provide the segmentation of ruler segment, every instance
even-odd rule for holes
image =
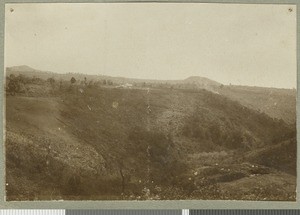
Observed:
[[[300,215],[300,210],[190,210],[190,215]]]
[[[182,211],[182,215],[189,215],[189,209],[183,209]]]
[[[0,215],[65,215],[65,210],[63,209],[55,209],[51,210],[39,209],[6,209],[4,210],[0,210]]]
[[[182,215],[182,210],[66,210],[66,215]],[[187,215],[189,214],[184,214]]]

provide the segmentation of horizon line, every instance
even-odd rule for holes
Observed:
[[[182,79],[162,79],[142,78],[130,77],[118,76],[114,76],[99,74],[93,74],[69,72],[67,73],[60,73],[46,70],[42,70],[34,68],[30,66],[23,64],[24,65],[10,66],[6,66],[5,69],[4,74],[6,73],[6,69],[8,68],[19,67],[27,67],[31,69],[36,72],[52,73],[55,74],[59,75],[76,74],[90,76],[95,76],[115,78],[131,79],[135,80],[148,81],[183,81],[190,78],[194,77],[206,79],[210,81],[215,82],[220,85],[227,86],[253,87],[260,88],[278,89],[291,90],[297,90],[297,85],[294,87],[286,88],[282,87],[268,86],[248,85],[236,84],[233,83],[225,84],[210,78],[204,77],[206,76],[192,75]]]

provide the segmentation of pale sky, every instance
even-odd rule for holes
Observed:
[[[64,73],[70,72],[151,79],[184,79],[190,76],[199,76],[206,77],[225,84],[250,85],[271,87],[288,88],[296,87],[296,6],[292,5],[207,4],[197,3],[116,3],[78,4],[74,3],[44,4],[6,4],[5,27],[5,66],[27,65],[36,69]]]

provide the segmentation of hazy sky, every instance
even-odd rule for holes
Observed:
[[[262,5],[179,3],[109,3],[87,4],[63,4],[6,4],[5,29],[5,66],[27,65],[36,69],[64,73],[72,72],[153,79],[182,79],[192,76],[203,76],[227,84],[234,84],[279,87],[287,88],[296,87],[296,7],[289,5]]]

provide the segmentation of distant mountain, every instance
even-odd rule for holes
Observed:
[[[196,76],[192,76],[188,78],[183,80],[182,82],[184,83],[193,84],[200,86],[221,86],[221,84],[217,82],[204,77]]]
[[[12,74],[16,76],[20,75],[24,75],[30,77],[36,77],[47,80],[46,79],[55,76],[53,75],[57,75],[55,73],[48,71],[43,71],[35,69],[26,65],[22,65],[20,66],[7,67],[6,70],[6,76],[10,76]]]
[[[8,67],[7,70],[9,70],[11,72],[35,72],[39,70],[37,70],[32,68],[26,65],[20,65],[22,66],[18,66]]]

